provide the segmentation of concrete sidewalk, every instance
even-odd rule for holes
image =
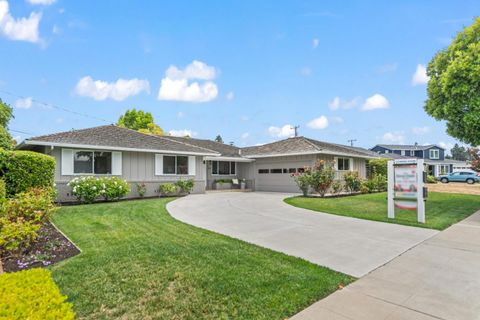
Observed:
[[[290,319],[298,320],[315,319],[342,320],[411,319],[425,320],[429,319],[462,320],[480,319],[480,212],[477,213],[420,244],[378,269],[343,289],[314,304]]]

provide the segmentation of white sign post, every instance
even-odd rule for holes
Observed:
[[[388,175],[388,194],[387,198],[388,204],[388,218],[395,218],[395,208],[417,211],[417,221],[421,223],[425,223],[424,183],[424,159],[398,159],[388,161],[387,173]]]

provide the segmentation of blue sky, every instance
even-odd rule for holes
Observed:
[[[427,95],[423,68],[437,51],[447,46],[453,36],[479,14],[478,1],[210,1],[120,1],[0,0],[0,97],[15,108],[15,118],[10,125],[13,136],[20,140],[30,136],[105,124],[99,118],[113,124],[125,110],[135,107],[152,112],[160,127],[175,134],[187,132],[199,138],[213,138],[218,134],[240,146],[270,142],[290,135],[290,125],[300,125],[299,134],[321,140],[345,144],[350,139],[357,139],[356,146],[371,147],[378,143],[438,143],[450,146],[456,141],[445,134],[445,125],[426,115],[422,107]],[[90,116],[85,117],[41,104],[37,100]]]

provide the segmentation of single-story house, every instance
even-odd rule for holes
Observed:
[[[84,175],[107,176],[119,176],[132,184],[132,190],[128,197],[137,197],[135,183],[145,183],[147,190],[146,196],[156,196],[160,183],[174,182],[180,179],[192,179],[196,182],[192,193],[202,193],[212,188],[216,179],[243,179],[248,189],[260,191],[300,192],[290,174],[302,171],[307,166],[312,166],[320,159],[335,161],[337,178],[341,179],[343,172],[357,170],[362,177],[366,177],[366,160],[379,157],[376,153],[365,149],[323,142],[303,137],[295,137],[263,145],[242,148],[213,141],[200,139],[150,135],[114,125],[101,126],[35,137],[23,141],[17,148],[35,151],[51,155],[56,159],[55,183],[59,192],[59,202],[74,200],[67,183],[75,177]]]
[[[413,158],[424,159],[428,174],[437,177],[443,174],[447,174],[453,172],[454,168],[455,160],[447,159],[445,156],[445,149],[435,144],[429,145],[421,145],[417,144],[411,145],[395,145],[379,144],[370,149],[372,151],[377,153],[383,157],[400,158]]]

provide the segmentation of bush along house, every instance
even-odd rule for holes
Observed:
[[[403,158],[415,158],[424,159],[427,167],[427,171],[429,175],[437,177],[441,175],[451,173],[457,161],[451,160],[445,158],[445,149],[437,145],[419,145],[416,143],[413,145],[395,145],[379,144],[370,149],[371,150],[385,157],[392,155],[392,158],[397,158],[399,155]]]
[[[132,198],[140,196],[136,185],[141,185],[142,194],[147,197],[158,196],[161,184],[174,183],[180,180],[194,180],[193,193],[202,193],[215,187],[216,181],[227,182],[234,188],[241,184],[248,189],[259,191],[300,192],[291,175],[314,165],[319,160],[334,161],[336,178],[341,180],[345,172],[358,171],[361,178],[366,178],[366,163],[368,159],[378,158],[377,154],[365,149],[324,142],[303,137],[294,137],[263,145],[243,148],[207,140],[183,137],[159,136],[143,133],[113,125],[69,131],[30,138],[18,145],[18,149],[30,150],[51,155],[56,159],[55,181],[58,191],[58,201],[63,202],[75,200],[69,182],[76,178],[84,176],[108,177],[115,176],[127,181],[130,185],[130,192],[127,197]]]

